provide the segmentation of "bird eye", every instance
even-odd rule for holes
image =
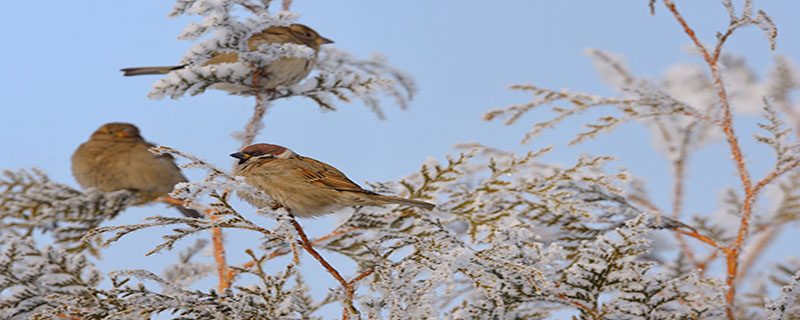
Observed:
[[[306,34],[304,34],[308,37],[312,37],[312,34],[310,32],[306,32]]]

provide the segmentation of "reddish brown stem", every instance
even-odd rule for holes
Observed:
[[[357,227],[353,227],[343,230],[337,230],[319,238],[312,240],[315,244],[326,240],[334,236],[342,234],[351,232],[360,229]],[[294,250],[288,251],[282,251],[279,249],[272,252],[268,255],[264,261],[270,260],[280,256],[286,255]],[[240,268],[248,268],[254,266],[255,262],[251,261],[241,265]],[[230,268],[228,278],[232,280],[236,276],[237,272]],[[352,283],[356,282],[362,278],[364,278],[360,276],[356,279],[349,281]],[[369,273],[373,273],[370,269]]]
[[[291,222],[298,233],[301,239],[300,243],[305,250],[313,257],[340,283],[344,290],[346,297],[347,310],[343,310],[343,319],[349,319],[348,314],[352,313],[354,314],[358,314],[358,310],[354,306],[352,302],[352,296],[354,292],[354,282],[349,282],[344,279],[339,272],[322,257],[313,247],[313,243],[308,238],[303,229],[296,220],[292,217]]]
[[[254,71],[252,76],[253,80],[252,78],[253,85],[252,83],[252,88],[257,89],[258,87],[258,82],[259,74],[256,70],[255,72],[255,65],[251,63],[250,66]],[[257,98],[258,100],[258,97]]]
[[[80,320],[83,319],[77,316],[61,313],[59,313],[55,315],[60,318],[64,318],[74,320]]]
[[[218,290],[221,293],[231,286],[231,280],[229,270],[227,266],[225,250],[223,243],[223,235],[220,228],[215,228],[211,229],[214,249],[214,257],[216,262],[219,279]],[[216,217],[212,217],[214,220]]]
[[[714,240],[708,237],[693,231],[689,231],[681,229],[672,229],[676,232],[696,239],[700,241],[708,244],[726,253],[730,252],[729,248],[721,246]]]
[[[682,230],[675,234],[676,240],[681,248],[681,251],[685,253],[690,262],[691,263],[699,267],[698,262],[693,252],[681,235],[681,232],[688,232]],[[630,196],[630,200],[634,201],[646,207],[650,210],[657,212],[659,214],[663,214],[663,211],[648,200],[638,196]]]
[[[315,250],[313,245],[306,235],[306,233],[297,221],[292,217],[292,224],[300,237],[300,243],[306,251],[323,266],[343,287],[347,287],[347,282],[338,271],[327,261]]]
[[[369,269],[356,277],[349,282],[352,285],[356,283],[366,277],[374,273],[374,269]],[[350,294],[351,298],[352,296],[352,291]]]
[[[700,269],[699,274],[700,277],[703,277],[708,265],[715,260],[718,256],[719,250],[715,250],[711,252],[711,253],[707,258],[697,265],[697,268]]]
[[[672,0],[664,0],[665,7],[670,11],[703,56],[710,69],[712,78],[715,85],[723,112],[722,129],[731,151],[734,163],[738,171],[745,195],[740,225],[736,239],[727,253],[727,272],[726,283],[729,287],[726,297],[727,306],[726,311],[729,319],[735,319],[733,312],[736,285],[735,281],[737,272],[739,253],[748,230],[755,194],[752,187],[750,178],[732,123],[732,114],[726,91],[717,63],[718,54],[723,44],[719,43],[713,58],[680,14]],[[721,37],[720,41],[726,39]]]
[[[726,283],[729,287],[726,297],[727,306],[726,311],[729,319],[736,319],[733,312],[737,278],[741,248],[748,233],[754,202],[759,191],[765,186],[784,173],[796,167],[799,163],[794,163],[771,173],[753,186],[747,167],[734,130],[731,109],[726,90],[717,64],[724,43],[736,27],[733,23],[724,34],[719,37],[713,55],[702,45],[694,32],[688,25],[676,8],[672,0],[664,0],[664,4],[668,8],[698,49],[702,54],[711,71],[711,75],[715,85],[723,113],[723,118],[721,124],[722,129],[731,151],[736,168],[743,187],[744,195],[740,224],[736,238],[729,248],[722,249],[726,253],[727,269]]]

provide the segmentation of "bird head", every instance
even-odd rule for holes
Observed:
[[[307,26],[300,24],[293,24],[288,27],[291,34],[297,39],[298,39],[306,45],[312,48],[317,49],[323,44],[333,43],[333,41],[324,37],[320,36],[316,31]]]
[[[230,156],[239,159],[238,165],[242,165],[246,163],[251,163],[268,159],[284,159],[289,158],[295,155],[293,151],[287,148],[277,145],[262,143],[258,143],[246,147],[238,152],[230,154]]]
[[[322,37],[314,30],[302,24],[293,24],[289,26],[271,26],[259,32],[252,35],[248,40],[248,47],[250,51],[256,51],[262,44],[287,43],[292,43],[305,45],[317,51],[322,44],[334,43],[332,40]]]
[[[127,123],[114,122],[112,123],[108,123],[103,125],[94,132],[90,138],[90,140],[142,140],[139,130],[135,125]]]

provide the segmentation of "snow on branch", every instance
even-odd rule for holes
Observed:
[[[107,246],[123,237],[136,231],[148,228],[163,226],[182,226],[173,228],[171,233],[161,236],[165,240],[145,255],[149,255],[165,249],[170,251],[178,241],[202,231],[218,228],[240,229],[253,231],[263,234],[267,243],[275,241],[284,242],[294,238],[294,234],[288,223],[288,214],[284,209],[273,210],[268,207],[260,209],[256,213],[271,215],[280,222],[274,229],[270,230],[262,227],[248,219],[240,213],[228,203],[227,199],[233,191],[269,203],[273,202],[265,194],[246,183],[242,177],[234,177],[229,175],[222,170],[190,154],[167,147],[160,146],[149,149],[154,153],[159,154],[167,153],[190,160],[190,162],[181,166],[185,168],[198,168],[206,170],[208,174],[204,181],[178,183],[170,195],[190,206],[201,201],[203,196],[209,196],[217,201],[209,205],[213,210],[211,214],[224,219],[200,219],[192,218],[155,216],[145,218],[145,223],[131,225],[111,226],[97,228],[83,238],[88,241],[104,233],[114,234],[101,244]]]
[[[0,317],[7,319],[13,319],[26,318],[35,314],[71,305],[77,299],[85,299],[93,294],[93,290],[103,278],[101,273],[95,267],[82,253],[69,252],[59,248],[49,246],[39,249],[31,237],[22,237],[8,234],[4,232],[5,236],[0,241],[0,306]],[[62,295],[63,299],[53,298]]]
[[[722,0],[723,6],[727,9],[730,21],[729,28],[725,33],[717,33],[717,37],[719,42],[716,51],[715,56],[719,56],[719,52],[727,37],[737,28],[748,25],[753,25],[763,30],[768,41],[771,50],[775,50],[775,39],[777,36],[777,27],[770,16],[764,10],[757,10],[755,16],[753,13],[753,7],[752,0],[745,0],[741,15],[737,16],[732,0]]]
[[[406,109],[410,100],[417,91],[416,85],[410,75],[389,65],[387,57],[383,55],[374,53],[368,59],[360,59],[349,53],[333,47],[325,47],[321,49],[322,55],[317,62],[317,67],[321,70],[316,76],[285,90],[279,90],[277,97],[305,96],[317,102],[324,109],[335,110],[333,97],[345,102],[349,102],[354,98],[359,99],[376,114],[379,118],[383,119],[384,115],[380,107],[380,101],[376,95],[382,93],[392,98],[402,109]]]
[[[320,306],[340,301],[344,318],[540,319],[553,316],[553,310],[571,311],[580,319],[706,319],[752,311],[776,319],[795,317],[799,277],[796,263],[778,267],[774,281],[782,290],[772,299],[760,291],[738,299],[758,308],[734,307],[735,272],[714,278],[705,275],[706,267],[718,256],[734,262],[751,259],[732,247],[736,231],[704,216],[683,224],[677,214],[670,217],[645,197],[643,189],[627,170],[609,171],[614,157],[585,155],[569,164],[555,165],[541,162],[552,146],[519,154],[471,143],[458,145],[464,152],[441,160],[427,159],[416,172],[399,181],[369,183],[376,192],[437,202],[433,212],[397,205],[356,207],[331,233],[311,240],[285,209],[234,207],[229,198],[237,193],[269,203],[271,199],[245,182],[190,154],[162,146],[150,150],[189,159],[184,168],[205,170],[205,179],[178,184],[170,195],[188,206],[205,207],[210,219],[154,216],[137,225],[99,226],[128,206],[151,200],[127,190],[105,194],[93,190],[79,191],[50,181],[39,171],[5,172],[0,184],[0,316],[5,318],[138,319],[168,314],[177,319],[306,319],[320,316]],[[739,220],[745,207],[754,205],[757,192],[777,180],[778,201],[753,215],[752,227],[740,229],[749,234],[777,234],[781,225],[798,219],[797,207],[800,202],[797,149],[782,118],[796,86],[791,65],[780,58],[763,85],[743,60],[731,55],[714,55],[724,70],[710,76],[701,68],[678,64],[658,80],[636,77],[617,54],[588,49],[602,78],[614,88],[618,97],[601,97],[569,90],[555,91],[528,84],[511,87],[534,94],[531,102],[487,112],[484,119],[505,118],[510,125],[536,107],[562,102],[551,119],[535,124],[525,140],[579,113],[611,105],[617,113],[599,118],[572,141],[578,144],[633,120],[647,126],[678,172],[690,150],[719,137],[725,120],[717,92],[726,90],[735,104],[763,106],[765,121],[758,126],[767,133],[755,138],[777,152],[776,166],[743,195],[730,188],[720,211]],[[309,57],[309,48],[293,45],[261,46],[262,52],[249,53],[244,42],[255,32],[272,25],[291,25],[297,14],[268,12],[270,1],[234,0],[178,0],[172,15],[199,14],[203,19],[186,27],[180,38],[199,41],[183,59],[189,67],[172,72],[153,89],[157,97],[196,94],[221,82],[247,86],[253,71],[281,57]],[[322,49],[315,71],[305,82],[257,94],[260,104],[242,136],[246,142],[257,134],[269,100],[306,95],[325,109],[334,109],[333,100],[361,100],[382,118],[377,93],[383,93],[403,107],[417,90],[408,75],[388,65],[382,55],[361,59],[335,48]],[[101,273],[86,259],[84,250],[96,253],[95,243],[109,245],[135,231],[164,225],[163,239],[148,254],[173,250],[177,242],[209,229],[256,232],[262,240],[245,249],[251,260],[230,266],[192,261],[207,244],[201,239],[176,255],[176,262],[159,275],[153,270],[122,270],[108,273],[109,284],[101,287]],[[322,300],[309,295],[315,283],[305,283],[298,267],[300,250],[311,253],[338,282]],[[682,247],[676,259],[662,255],[667,243],[658,235],[666,229],[709,247],[707,258]],[[771,20],[764,13],[754,13],[748,0],[739,16],[725,0],[733,24],[757,24],[770,33]],[[229,281],[215,290],[192,290],[191,283],[216,271]],[[215,52],[240,52],[243,61],[216,67],[201,66]],[[51,232],[62,245],[39,247],[30,235],[39,231]],[[332,266],[321,257],[331,252],[353,260],[355,267]],[[291,253],[296,256],[276,272],[273,258]],[[252,213],[268,217],[273,224],[267,227],[252,220]],[[729,80],[721,87],[714,87],[721,73]],[[748,241],[757,253],[760,241]],[[232,18],[243,10],[248,18]],[[111,234],[104,242],[100,234]]]
[[[283,271],[272,275],[258,272],[253,273],[262,280],[260,285],[238,286],[221,293],[190,290],[177,285],[146,270],[126,270],[110,272],[111,289],[94,289],[81,296],[61,294],[53,294],[49,296],[55,305],[47,305],[39,309],[33,316],[43,318],[119,319],[140,319],[144,317],[151,317],[159,313],[172,313],[175,319],[308,319],[311,313],[319,307],[310,304],[309,289],[302,280],[294,267],[290,265]],[[143,284],[144,280],[156,282],[161,288],[163,292],[157,292],[149,289]],[[139,279],[139,283],[131,284],[133,278]]]
[[[550,148],[522,155],[490,149],[477,148],[443,162],[427,161],[419,172],[398,183],[374,184],[378,189],[426,199],[436,198],[441,205],[429,216],[405,209],[360,208],[319,246],[351,257],[363,268],[373,268],[377,277],[370,282],[371,294],[363,297],[362,310],[367,315],[390,314],[439,314],[451,317],[504,318],[541,317],[547,309],[557,305],[596,315],[608,314],[612,307],[624,304],[621,299],[602,303],[597,299],[601,293],[631,292],[618,298],[634,299],[640,290],[651,292],[671,292],[653,312],[708,316],[718,314],[719,308],[702,311],[702,300],[709,293],[721,293],[724,287],[718,283],[709,285],[686,274],[675,277],[649,270],[649,229],[686,228],[679,222],[664,218],[660,221],[626,200],[624,191],[627,173],[605,174],[601,167],[612,158],[585,156],[572,166],[558,167],[535,161]],[[591,297],[567,287],[580,278],[563,276],[572,268],[592,266],[608,266],[594,273],[574,271],[570,274],[593,280],[599,287],[579,289],[594,293]],[[637,276],[645,277],[650,285],[645,289],[640,289]],[[696,305],[681,307],[681,302],[691,298]],[[690,280],[696,287],[678,286]],[[596,283],[602,275],[608,285]],[[698,288],[704,289],[703,294],[692,292]],[[620,314],[640,312],[628,309]],[[611,247],[617,254],[607,254]],[[592,249],[597,255],[587,255]]]
[[[790,137],[792,129],[786,126],[781,116],[775,108],[770,103],[767,99],[764,99],[764,118],[769,123],[758,123],[757,125],[762,129],[768,132],[771,136],[760,135],[758,134],[754,135],[756,141],[760,142],[772,148],[776,155],[776,161],[774,170],[781,171],[790,166],[797,166],[797,162],[800,161],[800,144],[794,143],[789,143],[788,138]]]
[[[237,94],[252,96],[264,93],[264,89],[254,85],[253,73],[257,70],[262,70],[277,59],[290,57],[316,59],[314,69],[319,70],[304,81],[288,87],[267,88],[270,100],[300,96],[312,99],[324,110],[336,110],[335,100],[349,102],[355,99],[360,100],[380,118],[384,118],[379,97],[381,93],[392,99],[403,109],[407,108],[409,101],[417,90],[412,78],[407,74],[389,65],[386,56],[374,54],[363,60],[340,49],[329,47],[322,47],[319,53],[307,46],[290,43],[261,45],[258,51],[251,51],[247,44],[251,36],[271,26],[288,26],[296,21],[298,14],[282,11],[272,14],[268,11],[269,1],[261,2],[242,0],[236,1],[182,0],[177,2],[174,11],[170,15],[196,14],[203,17],[200,23],[192,23],[180,34],[179,39],[194,40],[211,33],[212,37],[200,41],[191,47],[180,63],[183,67],[169,72],[165,77],[155,82],[148,97],[159,100],[164,97],[179,98],[186,94],[197,95],[210,88],[222,88]],[[204,65],[210,58],[221,53],[236,53],[239,61]],[[250,12],[250,17],[239,22],[232,13],[238,8],[243,8]]]
[[[204,239],[197,239],[194,245],[190,246],[178,253],[177,262],[166,267],[163,272],[163,277],[165,281],[172,283],[181,288],[187,288],[193,283],[215,272],[217,267],[214,263],[192,261],[205,247],[210,242]]]
[[[14,172],[6,170],[0,180],[0,229],[22,235],[29,235],[35,232],[51,232],[57,243],[63,245],[69,251],[79,251],[88,250],[93,254],[99,254],[94,243],[79,241],[87,232],[99,226],[102,222],[113,218],[127,207],[149,201],[150,196],[124,190],[107,193],[92,189],[82,192],[62,184],[51,181],[44,173],[36,169],[29,171],[21,169]]]
[[[765,304],[765,308],[767,319],[772,320],[792,319],[800,315],[800,307],[798,307],[798,301],[800,301],[800,271],[797,271],[791,278],[789,283],[780,288],[780,293],[778,297],[772,300],[767,300]]]
[[[637,119],[679,114],[694,115],[700,117],[706,117],[695,109],[645,85],[639,88],[640,93],[633,97],[609,98],[574,92],[568,90],[556,91],[537,87],[531,84],[513,85],[510,89],[532,92],[534,98],[532,102],[511,106],[507,108],[490,110],[482,116],[484,120],[490,121],[496,118],[506,118],[505,125],[513,124],[529,111],[537,107],[554,103],[562,100],[572,105],[572,107],[554,107],[550,109],[557,114],[551,119],[533,124],[533,130],[526,134],[522,142],[526,143],[544,130],[553,128],[567,118],[586,112],[590,109],[608,105],[615,106],[622,116],[604,116],[598,119],[597,123],[585,125],[590,129],[580,134],[569,143],[573,145],[594,137],[600,133],[607,133],[625,123]]]
[[[586,49],[587,54],[593,59],[598,74],[621,95],[614,97],[605,97],[572,91],[567,89],[556,91],[530,84],[514,85],[509,88],[533,93],[533,98],[531,102],[488,111],[483,116],[483,120],[505,119],[504,125],[513,125],[523,116],[537,107],[557,104],[551,108],[555,115],[546,120],[534,123],[531,131],[526,134],[522,142],[526,143],[546,129],[552,129],[568,118],[577,116],[590,110],[608,106],[614,107],[616,112],[601,116],[593,123],[586,123],[587,130],[577,135],[569,144],[577,144],[593,138],[599,134],[611,132],[622,124],[635,120],[651,130],[653,144],[671,159],[678,158],[684,139],[688,139],[690,149],[698,148],[710,142],[721,139],[722,111],[718,106],[718,96],[712,80],[708,74],[704,73],[701,66],[677,64],[669,68],[661,78],[654,80],[635,77],[620,57],[614,54],[594,49]],[[796,78],[786,58],[776,59],[774,71],[769,73],[765,79],[759,79],[743,58],[730,54],[723,54],[720,61],[730,102],[735,111],[745,114],[753,114],[757,111],[754,106],[765,105],[764,98],[774,93],[782,110],[793,116],[797,114],[787,102],[788,92],[796,87],[792,81]],[[794,122],[800,117],[791,117]],[[558,106],[563,102],[568,106]]]
[[[611,157],[584,156],[571,166],[552,166],[537,161],[551,147],[522,155],[486,148],[476,148],[442,162],[427,160],[420,171],[399,182],[373,183],[379,191],[420,199],[434,199],[441,204],[435,212],[425,213],[413,208],[392,206],[359,208],[332,233],[313,242],[316,249],[336,252],[353,259],[359,267],[350,285],[364,284],[357,297],[340,288],[332,288],[326,302],[353,300],[364,316],[384,314],[497,317],[540,317],[553,308],[573,308],[587,315],[630,315],[648,313],[710,316],[719,310],[694,308],[692,303],[721,291],[721,285],[696,280],[689,272],[672,276],[651,270],[649,229],[684,228],[678,223],[656,223],[654,217],[626,200],[624,191],[628,173],[606,174],[603,169]],[[29,311],[43,315],[66,314],[83,318],[94,317],[125,318],[171,311],[185,319],[268,317],[305,318],[321,306],[307,295],[309,290],[291,263],[284,272],[268,275],[262,267],[271,257],[289,252],[296,235],[284,210],[258,209],[277,220],[277,226],[267,229],[249,220],[226,200],[234,192],[245,192],[254,197],[268,198],[237,178],[192,155],[165,147],[153,148],[153,152],[170,154],[190,160],[183,166],[207,171],[205,180],[178,185],[171,196],[195,205],[209,196],[214,220],[185,218],[150,217],[142,224],[96,228],[87,238],[104,233],[112,233],[106,245],[136,230],[157,226],[173,226],[150,253],[172,249],[174,244],[188,235],[215,228],[238,229],[261,233],[265,239],[257,249],[248,250],[253,263],[232,268],[237,274],[251,274],[260,279],[258,284],[241,285],[234,283],[227,291],[206,293],[185,288],[196,279],[214,271],[212,265],[189,261],[205,244],[199,242],[180,255],[178,263],[169,267],[163,277],[144,270],[112,272],[110,289],[91,288],[88,295],[52,294],[60,303]],[[158,283],[164,292],[157,293],[140,284],[130,286],[131,277]],[[608,301],[597,300],[602,293],[616,296]],[[659,307],[647,309],[657,299]],[[359,311],[345,308],[353,316]]]

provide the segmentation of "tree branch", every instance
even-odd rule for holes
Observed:
[[[666,7],[670,11],[703,56],[710,69],[712,78],[714,82],[723,112],[722,129],[730,148],[743,188],[745,196],[740,225],[737,237],[731,248],[727,253],[727,272],[726,283],[729,288],[726,294],[727,314],[729,319],[735,319],[733,311],[736,288],[735,278],[737,273],[739,252],[746,236],[749,226],[755,194],[754,194],[749,174],[733,126],[731,109],[726,90],[719,71],[716,58],[727,36],[720,37],[714,57],[712,57],[680,14],[672,0],[663,0]]]

